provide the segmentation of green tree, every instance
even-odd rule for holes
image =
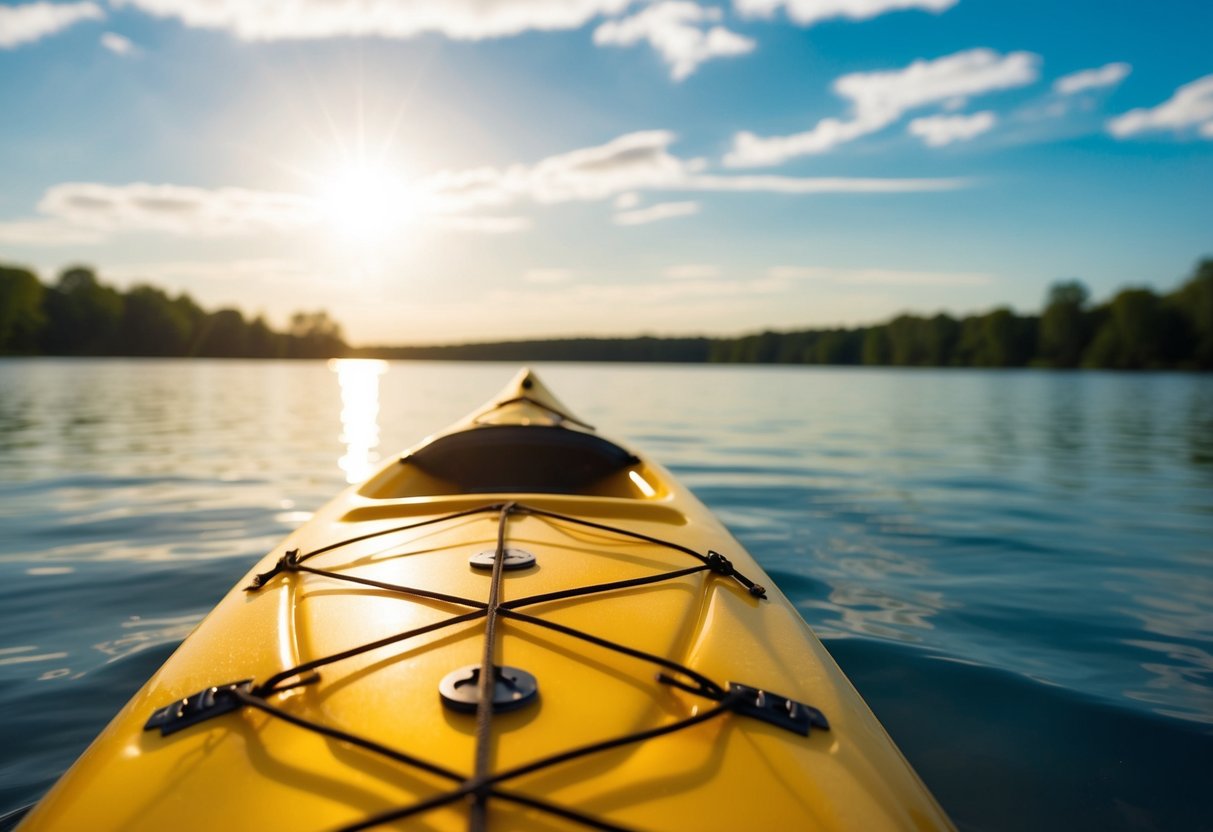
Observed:
[[[273,331],[262,316],[258,315],[255,319],[248,324],[247,334],[248,338],[247,343],[249,354],[254,357],[275,358],[284,357],[286,352],[285,337]]]
[[[962,322],[957,350],[957,363],[963,366],[988,367],[1009,367],[1025,365],[1032,357],[1036,336],[1037,325],[1035,317],[1018,317],[1011,309],[999,308],[980,316],[969,317]]]
[[[1086,288],[1079,280],[1055,283],[1050,289],[1045,308],[1041,316],[1037,354],[1042,363],[1052,367],[1071,368],[1078,365],[1090,341],[1092,333],[1090,317],[1086,308],[1090,296]]]
[[[33,273],[21,268],[0,266],[0,354],[28,354],[38,352],[41,335],[46,322],[43,304],[45,289]]]
[[[960,332],[960,325],[955,319],[945,314],[940,313],[931,318],[923,329],[923,352],[928,366],[946,366],[953,363],[954,355]]]
[[[123,309],[120,328],[117,340],[117,348],[122,354],[144,356],[182,356],[187,354],[194,336],[193,328],[195,324],[185,307],[175,303],[160,289],[146,285],[139,285],[132,288],[123,298]]]
[[[311,312],[297,312],[291,318],[289,332],[291,340],[288,350],[291,357],[312,358],[325,358],[342,355],[346,349],[340,326],[323,311]]]
[[[1083,362],[1086,366],[1122,369],[1149,369],[1173,366],[1182,359],[1184,344],[1188,341],[1186,323],[1177,308],[1166,303],[1149,288],[1128,288],[1118,293],[1108,305],[1106,316],[1088,350],[1084,353]]]
[[[864,334],[862,350],[862,364],[867,365],[887,365],[890,361],[890,347],[887,326],[874,326],[867,329]]]
[[[1172,297],[1172,306],[1184,320],[1190,340],[1187,356],[1193,365],[1202,369],[1213,369],[1213,259],[1204,259],[1195,268],[1192,275]]]
[[[911,315],[903,314],[893,319],[886,327],[888,347],[888,362],[896,366],[914,366],[922,363],[917,347],[919,339],[917,331],[921,319]]]
[[[204,357],[222,357],[226,358],[245,357],[249,356],[249,337],[248,328],[241,313],[234,309],[221,309],[210,314],[202,324],[200,335],[194,345],[194,354]]]
[[[862,336],[856,337],[858,331],[838,330],[828,330],[821,333],[814,344],[812,354],[808,359],[812,363],[828,365],[847,364],[856,364],[860,362],[862,349]]]
[[[944,314],[939,314],[929,319],[911,315],[901,315],[887,325],[887,331],[891,363],[900,366],[943,366],[950,364],[959,334],[959,326],[955,320]]]
[[[111,287],[100,284],[91,268],[76,266],[63,271],[54,289],[44,294],[44,309],[47,320],[43,333],[45,351],[54,354],[81,355],[100,355],[112,353],[123,310],[123,297]]]

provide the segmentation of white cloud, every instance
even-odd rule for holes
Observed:
[[[733,0],[734,7],[742,16],[770,18],[779,8],[784,8],[790,20],[803,26],[810,26],[823,20],[835,18],[844,18],[852,20],[865,20],[890,12],[911,9],[917,9],[938,13],[945,11],[955,5],[959,0]]]
[[[534,268],[526,271],[523,276],[523,280],[528,283],[549,286],[567,283],[573,279],[574,273],[571,269],[563,268]]]
[[[699,213],[700,203],[693,201],[659,203],[643,208],[615,214],[612,220],[619,225],[637,225],[693,215]]]
[[[42,246],[83,245],[101,243],[105,235],[95,230],[80,228],[56,219],[36,219],[0,222],[0,243],[15,245]]]
[[[105,32],[101,37],[100,42],[103,47],[117,55],[127,57],[137,57],[142,54],[142,50],[127,38],[119,34],[112,32]]]
[[[208,189],[175,185],[138,183],[119,186],[90,183],[65,183],[49,188],[38,205],[40,213],[79,228],[106,232],[129,231],[159,231],[192,236],[238,236],[260,233],[289,231],[312,225],[319,221],[321,213],[314,200],[299,195],[234,188]]]
[[[699,280],[715,278],[720,276],[721,270],[719,266],[708,264],[681,264],[668,267],[662,271],[664,277],[674,280]]]
[[[510,186],[524,189],[540,202],[558,202],[570,200],[597,200],[625,191],[670,185],[684,178],[690,168],[698,165],[671,155],[667,150],[675,137],[673,133],[661,130],[637,132],[621,136],[604,145],[576,150],[547,158],[526,170],[516,166],[507,171],[506,180]]]
[[[306,195],[228,187],[214,189],[168,184],[137,183],[121,185],[92,183],[64,183],[50,187],[36,206],[41,218],[0,222],[0,242],[33,245],[60,245],[101,242],[112,234],[131,232],[161,232],[181,236],[207,238],[296,233],[324,226],[329,213],[322,200]],[[516,233],[533,227],[530,217],[465,214],[457,216],[429,213],[420,220],[436,230],[496,234]]]
[[[0,49],[6,49],[37,41],[83,21],[104,19],[105,15],[100,6],[93,2],[83,2],[58,4],[41,1],[13,6],[0,6]]]
[[[900,70],[848,74],[836,79],[832,86],[835,93],[851,102],[852,115],[848,121],[828,117],[806,132],[787,136],[761,137],[749,132],[735,134],[733,147],[723,160],[728,167],[750,167],[776,165],[798,156],[823,153],[841,144],[881,130],[899,120],[906,112],[930,105],[942,105],[953,110],[971,97],[1030,84],[1038,78],[1039,56],[1024,51],[1001,55],[991,50],[978,48],[931,60],[920,59]]]
[[[1110,120],[1107,125],[1110,133],[1119,138],[1125,138],[1145,131],[1180,131],[1190,128],[1196,128],[1201,136],[1213,139],[1213,75],[1207,75],[1178,88],[1169,100],[1155,107],[1136,109]]]
[[[761,137],[749,131],[743,131],[735,134],[731,151],[724,158],[724,164],[729,167],[757,167],[778,165],[794,157],[823,153],[842,143],[848,142],[881,129],[892,120],[879,121],[858,119],[847,121],[832,118],[822,119],[811,131],[785,136]]]
[[[431,209],[444,214],[456,214],[488,206],[504,206],[524,199],[549,204],[577,200],[592,201],[616,198],[616,208],[629,215],[639,203],[641,191],[678,192],[760,192],[794,194],[849,193],[891,193],[955,189],[970,184],[962,179],[799,178],[778,176],[726,175],[703,173],[703,160],[679,158],[668,151],[675,138],[673,132],[656,130],[627,134],[602,145],[551,156],[531,166],[518,164],[502,169],[484,167],[465,171],[442,171],[429,177],[419,185]],[[666,208],[641,218],[670,211]]]
[[[624,192],[672,186],[683,180],[696,164],[671,155],[666,148],[675,138],[670,131],[642,131],[621,136],[603,145],[580,149],[546,158],[533,165],[515,164],[504,169],[480,168],[457,172],[443,171],[429,177],[421,184],[434,210],[455,213],[482,206],[499,206],[524,198],[543,203],[605,199]]]
[[[938,147],[959,141],[968,141],[983,133],[987,132],[995,126],[997,119],[994,113],[989,110],[969,115],[938,115],[913,119],[908,126],[908,132],[923,139],[924,143],[932,147]]]
[[[738,176],[700,175],[688,179],[684,190],[736,192],[762,192],[795,195],[824,194],[842,194],[903,193],[953,190],[969,186],[970,180],[954,178],[933,179],[921,178],[900,178],[792,177],[769,175],[746,175]]]
[[[689,0],[664,0],[647,7],[631,17],[604,22],[594,32],[593,40],[596,45],[629,47],[646,40],[670,66],[673,80],[683,80],[695,71],[700,64],[713,58],[737,56],[753,51],[755,41],[718,25],[706,26],[721,21],[722,13],[719,8],[701,6]]]
[[[773,266],[767,271],[770,278],[784,280],[813,280],[846,285],[915,286],[936,286],[969,287],[984,286],[993,282],[993,276],[985,273],[956,272],[913,271],[876,268],[849,268],[806,266],[785,266]]]
[[[904,69],[884,72],[856,73],[841,77],[834,84],[834,91],[853,102],[859,114],[900,114],[912,109],[933,103],[946,102],[955,108],[957,99],[963,100],[973,96],[1030,84],[1038,78],[1039,56],[1024,51],[1001,55],[989,49],[977,48],[932,60],[916,60]]]
[[[581,27],[597,16],[621,13],[633,0],[345,0],[339,3],[332,0],[110,0],[116,7],[133,6],[156,16],[174,18],[191,27],[224,30],[246,40],[308,39],[368,36],[404,39],[431,32],[466,40],[516,35],[529,30],[568,30]]]
[[[264,283],[297,285],[303,280],[314,280],[320,276],[314,263],[277,258],[248,258],[228,261],[155,261],[110,265],[105,268],[105,276],[129,283],[147,281],[158,283],[205,282]]]
[[[1053,83],[1053,90],[1060,95],[1072,95],[1089,90],[1113,86],[1120,83],[1131,71],[1131,66],[1123,62],[1113,62],[1100,67],[1088,69],[1069,74],[1059,78]]]

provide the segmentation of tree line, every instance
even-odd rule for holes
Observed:
[[[172,298],[161,289],[143,283],[123,292],[100,282],[91,268],[75,267],[63,271],[55,284],[46,287],[30,270],[0,265],[0,354],[17,355],[207,357],[248,358],[323,358],[343,354],[347,349],[339,326],[324,312],[298,312],[292,317],[287,331],[274,331],[260,315],[249,320],[237,309],[227,308],[207,312],[185,293]]]
[[[323,312],[295,314],[287,332],[274,332],[260,316],[249,321],[235,308],[206,312],[185,294],[172,298],[154,286],[138,285],[124,293],[100,283],[89,268],[66,269],[53,286],[44,286],[31,271],[0,266],[0,354],[268,357],[316,358],[340,355],[418,360],[581,361],[919,366],[924,367],[1019,367],[1213,370],[1213,259],[1204,259],[1178,288],[1162,295],[1147,287],[1127,287],[1101,303],[1093,303],[1086,287],[1076,280],[1054,283],[1039,314],[1019,314],[1006,307],[968,316],[902,314],[887,322],[870,326],[763,332],[736,337],[699,337],[571,338],[429,346],[346,347],[339,326]]]
[[[1199,263],[1188,280],[1175,290],[1161,295],[1149,288],[1125,288],[1103,303],[1092,303],[1088,289],[1079,281],[1058,282],[1050,288],[1041,313],[1020,315],[1007,307],[960,318],[941,313],[933,316],[903,314],[886,323],[863,327],[770,331],[730,338],[574,338],[436,346],[374,347],[353,351],[359,355],[378,358],[535,361],[636,361],[947,367],[1022,367],[1140,369],[1213,369],[1213,258]]]

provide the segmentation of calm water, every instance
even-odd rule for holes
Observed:
[[[810,622],[962,829],[1213,829],[1213,378],[1188,375],[555,365],[538,369],[573,411],[665,461],[734,530]],[[0,360],[0,813],[36,799],[254,560],[374,461],[461,417],[504,385],[516,368],[507,365],[394,363],[385,374],[336,373],[323,363]]]

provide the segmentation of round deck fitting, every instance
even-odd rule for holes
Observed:
[[[528,551],[518,548],[506,548],[503,553],[502,569],[507,570],[515,570],[527,568],[534,565],[536,561],[535,555]],[[469,559],[470,564],[473,568],[492,571],[497,550],[490,549],[472,555]]]
[[[493,712],[503,712],[518,709],[537,699],[538,687],[536,678],[531,674],[518,668],[507,666],[494,666],[496,678],[493,689],[492,708]],[[439,690],[444,705],[452,710],[473,713],[477,710],[480,700],[480,665],[467,665],[446,675],[440,683]]]

